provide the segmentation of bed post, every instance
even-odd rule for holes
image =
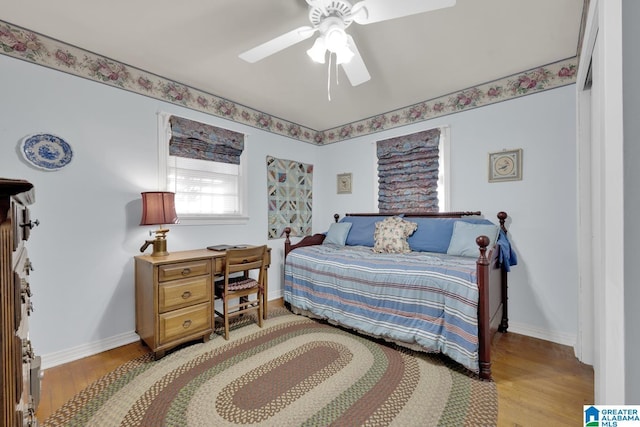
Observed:
[[[479,373],[481,378],[487,379],[491,379],[491,362],[490,353],[491,347],[490,316],[489,281],[489,269],[490,263],[486,256],[487,247],[491,240],[486,236],[479,236],[476,240],[480,251],[480,255],[477,261],[479,302],[478,303],[478,327],[479,349]]]
[[[300,241],[295,244],[291,244],[290,238],[291,228],[287,226],[284,230],[285,237],[284,248],[284,255],[285,260],[289,252],[299,247],[323,244],[321,243],[324,241],[325,235],[321,233],[317,233],[311,236],[307,236],[303,237]]]
[[[503,268],[501,268],[501,295],[502,307],[503,307],[501,323],[498,327],[498,331],[502,333],[507,332],[508,326],[508,277],[507,271]],[[501,230],[506,234],[507,230],[505,226],[505,221],[508,216],[506,212],[502,211],[497,214],[500,225]]]
[[[286,238],[285,237],[284,248],[284,254],[285,258],[290,251],[291,249],[291,245],[290,236],[291,228],[289,227],[285,227],[284,231]]]

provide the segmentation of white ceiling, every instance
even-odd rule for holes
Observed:
[[[458,0],[455,7],[368,25],[352,24],[347,30],[354,38],[371,75],[371,80],[356,87],[351,86],[340,68],[337,78],[333,67],[329,102],[328,97],[328,66],[311,62],[305,52],[313,43],[314,37],[253,64],[238,59],[238,54],[290,30],[309,24],[307,3],[303,0],[122,0],[98,2],[82,0],[0,0],[0,19],[50,37],[287,120],[317,130],[324,130],[393,110],[543,65],[576,56],[579,46],[581,21],[586,0]]]

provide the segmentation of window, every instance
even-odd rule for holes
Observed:
[[[448,210],[448,194],[447,177],[449,148],[448,143],[448,128],[437,128],[429,130],[376,142],[376,149],[378,161],[378,209],[380,213],[397,212],[416,212]]]
[[[202,123],[164,113],[159,115],[160,153],[160,188],[175,192],[176,210],[181,223],[186,224],[243,223],[247,220],[245,196],[246,192],[245,182],[246,154],[244,147],[244,135]]]

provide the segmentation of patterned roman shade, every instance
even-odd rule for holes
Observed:
[[[437,187],[439,168],[439,152],[440,128],[430,130],[377,142],[378,172],[379,184],[378,205],[379,213],[439,211]]]
[[[170,116],[171,134],[169,145],[169,154],[173,156],[240,165],[240,156],[244,148],[244,134],[175,116]]]

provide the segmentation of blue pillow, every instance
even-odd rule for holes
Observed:
[[[352,225],[351,223],[346,222],[344,223],[332,223],[329,229],[323,242],[323,244],[334,244],[344,246],[348,235]]]
[[[498,227],[493,224],[475,224],[462,221],[456,221],[454,225],[450,243],[446,254],[453,255],[471,257],[478,257],[480,253],[479,248],[476,242],[476,238],[482,234],[490,238],[489,248],[494,245],[498,236]]]
[[[419,218],[409,217],[408,219],[418,224],[418,228],[415,233],[408,238],[408,242],[412,251],[419,251],[443,253],[447,253],[453,232],[455,222],[461,222],[477,224],[485,224],[494,225],[489,219],[475,217],[465,218]]]
[[[458,219],[448,218],[408,218],[413,222],[418,223],[418,228],[407,240],[412,251],[422,251],[429,252],[446,253],[450,242],[454,223]]]
[[[377,216],[346,216],[340,220],[340,223],[351,223],[352,225],[351,229],[348,234],[346,241],[346,245],[359,245],[373,247],[375,243],[374,237],[375,227],[375,223],[383,220],[385,217]]]

